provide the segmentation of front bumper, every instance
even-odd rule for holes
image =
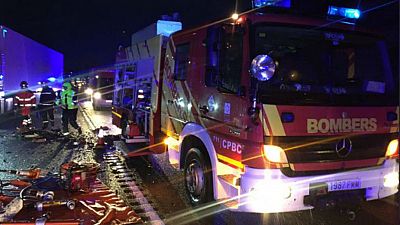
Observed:
[[[112,106],[112,100],[100,99],[94,99],[92,100],[93,102],[93,106],[97,107],[98,108],[111,108]]]
[[[363,191],[363,199],[367,201],[386,197],[395,194],[398,190],[398,184],[387,187],[387,181],[384,186],[385,178],[388,174],[397,176],[399,172],[399,164],[395,159],[386,160],[382,166],[370,168],[366,168],[327,175],[296,177],[287,177],[278,169],[263,169],[245,168],[245,173],[241,176],[240,194],[238,198],[238,204],[235,210],[245,212],[270,213],[287,212],[311,209],[315,207],[303,201],[310,195],[310,186],[315,186],[315,184],[330,182],[335,181],[352,180],[357,179],[361,181],[361,186],[359,190]],[[339,191],[341,192],[350,192],[352,191]]]

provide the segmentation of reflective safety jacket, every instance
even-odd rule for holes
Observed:
[[[47,86],[44,86],[42,89],[40,96],[39,105],[40,106],[46,107],[50,107],[54,106],[56,98],[56,95],[54,91],[51,87]]]
[[[25,116],[29,116],[31,107],[35,107],[36,105],[36,98],[33,92],[29,90],[23,90],[23,91],[16,94],[14,101],[14,105],[17,107],[21,110],[21,115]]]
[[[61,92],[61,96],[60,103],[62,108],[65,109],[77,109],[78,107],[78,103],[77,96],[76,96],[74,91],[70,89],[68,90],[64,90]]]

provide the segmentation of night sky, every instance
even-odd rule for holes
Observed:
[[[116,50],[119,44],[128,45],[131,34],[140,29],[155,22],[161,15],[178,12],[185,27],[190,27],[214,20],[228,17],[235,9],[235,0],[147,0],[143,1],[133,0],[68,0],[0,0],[0,23],[12,29],[52,48],[64,54],[65,62],[65,72],[84,70],[96,66],[113,64]],[[398,2],[370,12],[364,19],[363,23],[374,29],[380,30],[388,37],[392,55],[398,59],[398,28],[399,24],[398,11],[399,6]],[[360,2],[365,9],[387,2],[393,2],[389,0],[367,0]],[[250,1],[239,0],[239,12],[249,8]],[[305,0],[301,1],[308,4],[315,0]]]

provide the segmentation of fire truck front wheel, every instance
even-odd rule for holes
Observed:
[[[196,148],[191,148],[186,155],[184,167],[185,185],[188,196],[191,204],[195,206],[208,202],[212,200],[212,182],[211,165],[208,159],[200,149]]]

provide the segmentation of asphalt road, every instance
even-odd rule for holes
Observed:
[[[72,128],[71,130],[73,137],[61,138],[56,135],[57,130],[61,130],[61,118],[59,113],[56,114],[56,123],[53,131],[49,128],[47,133],[45,135],[47,138],[45,142],[36,142],[29,138],[24,138],[17,134],[15,129],[18,124],[18,118],[13,113],[0,115],[0,169],[12,169],[16,170],[27,169],[34,166],[41,168],[43,176],[48,172],[59,173],[59,166],[63,163],[74,159],[77,153],[72,150],[77,147],[72,144],[77,138],[88,138],[88,131],[86,123],[82,123],[82,127],[85,131],[84,134],[78,137],[77,133]],[[35,127],[41,127],[41,121],[34,113],[32,118]],[[4,173],[0,173],[0,179],[10,178],[14,177]],[[87,160],[90,161],[89,157]]]

